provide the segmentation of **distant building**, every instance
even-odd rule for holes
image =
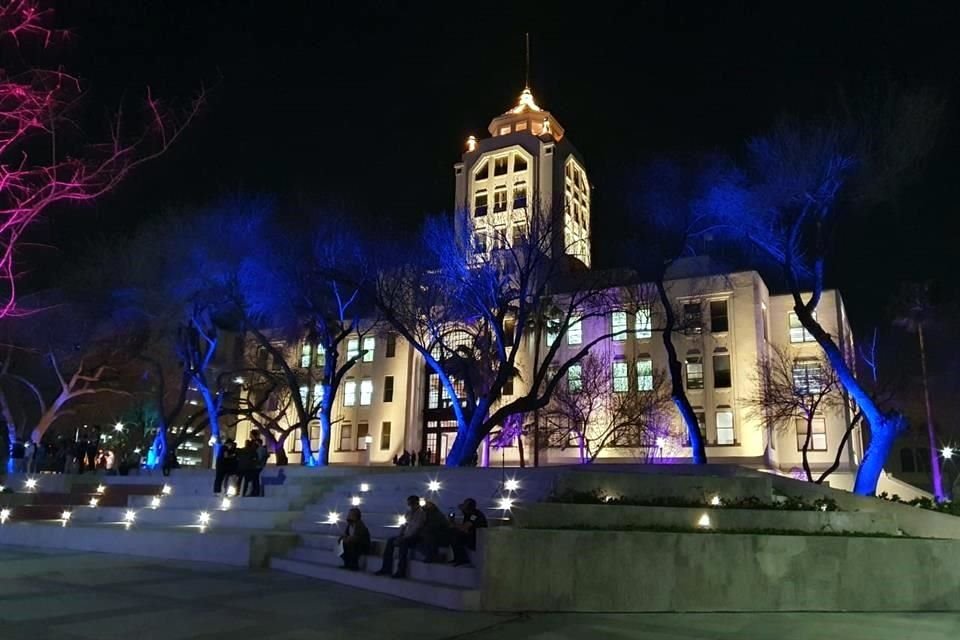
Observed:
[[[678,262],[668,274],[667,289],[684,316],[686,331],[673,337],[684,371],[687,394],[699,418],[710,461],[745,464],[789,473],[799,469],[806,425],[800,420],[794,429],[772,429],[747,408],[746,399],[756,393],[759,360],[774,345],[814,357],[820,348],[796,320],[789,295],[772,295],[757,271],[713,272],[707,259]],[[470,138],[461,160],[455,166],[457,224],[469,227],[475,252],[491,250],[519,235],[527,221],[526,210],[536,200],[555,217],[554,256],[564,254],[582,269],[591,268],[591,189],[584,161],[554,116],[538,106],[526,88],[515,107],[490,121],[488,139]],[[385,464],[404,451],[428,452],[431,462],[443,463],[457,433],[449,396],[413,348],[396,335],[387,331],[348,341],[343,358],[362,349],[367,353],[351,370],[338,393],[333,419],[330,461],[334,464]],[[577,330],[568,332],[560,356],[617,326],[627,331],[601,345],[611,359],[611,392],[637,393],[651,370],[666,368],[666,356],[659,332],[650,330],[650,317],[657,309],[626,302],[622,309],[584,320]],[[844,408],[814,419],[809,459],[814,472],[832,465],[849,420]],[[839,291],[826,291],[817,309],[818,321],[852,357],[853,339]],[[691,457],[679,416],[675,418],[658,460],[683,462]],[[841,450],[837,479],[846,486],[863,453],[859,427]],[[572,463],[578,459],[574,448],[549,446],[540,453],[541,464]],[[307,368],[316,366],[315,344],[288,345],[289,360]],[[598,462],[641,460],[634,446],[609,446],[599,455]],[[490,464],[519,464],[519,446],[489,452]],[[298,461],[299,439],[293,436],[286,442],[291,462]],[[520,375],[506,395],[521,393],[526,376]],[[528,344],[526,368],[539,350]],[[319,425],[310,434],[317,448]],[[528,460],[533,443],[525,442]],[[303,387],[305,397],[315,391]]]

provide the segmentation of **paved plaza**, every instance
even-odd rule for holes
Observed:
[[[406,601],[281,573],[109,555],[6,547],[0,549],[0,635],[3,640],[129,639],[134,640],[212,640],[403,639],[432,640],[465,638],[560,640],[569,638],[667,640],[722,639],[779,640],[837,638],[848,640],[930,640],[955,637],[960,630],[960,614],[537,614],[526,615],[454,612],[429,608]]]

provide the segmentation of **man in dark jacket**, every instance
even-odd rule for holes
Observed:
[[[347,526],[339,540],[342,545],[343,551],[341,556],[344,568],[352,570],[359,570],[359,557],[369,552],[370,546],[370,533],[363,520],[359,508],[351,508],[347,515]]]
[[[476,508],[476,501],[472,498],[467,498],[459,507],[463,515],[462,521],[458,524],[453,518],[452,527],[453,538],[452,545],[454,555],[453,564],[457,566],[470,563],[467,549],[476,551],[476,543],[477,529],[487,527],[487,520],[484,514]]]

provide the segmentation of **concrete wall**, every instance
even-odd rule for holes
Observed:
[[[559,504],[541,503],[514,510],[514,521],[522,528],[548,529],[561,527],[620,530],[648,527],[666,527],[689,528],[698,527],[702,516],[707,515],[709,519],[708,528],[718,531],[743,530],[776,530],[816,532],[854,532],[898,535],[898,524],[893,514],[873,512],[815,511],[788,511],[712,508],[706,507],[692,508]]]
[[[534,530],[498,528],[488,531],[484,565],[482,607],[487,610],[640,612],[647,611],[960,611],[960,541],[828,536],[774,536],[766,535]]]

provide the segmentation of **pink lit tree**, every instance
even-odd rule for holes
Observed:
[[[52,11],[43,9],[39,0],[0,0],[0,46],[4,52],[0,72],[0,283],[0,318],[15,313],[18,245],[31,225],[47,209],[56,203],[94,200],[110,191],[136,167],[160,155],[174,143],[195,115],[203,99],[202,91],[185,111],[177,113],[165,107],[147,89],[143,115],[132,123],[120,107],[103,141],[92,143],[81,132],[76,119],[75,109],[85,92],[80,79],[61,68],[51,69],[34,66],[24,59],[32,48],[46,48],[70,35],[51,26]]]

